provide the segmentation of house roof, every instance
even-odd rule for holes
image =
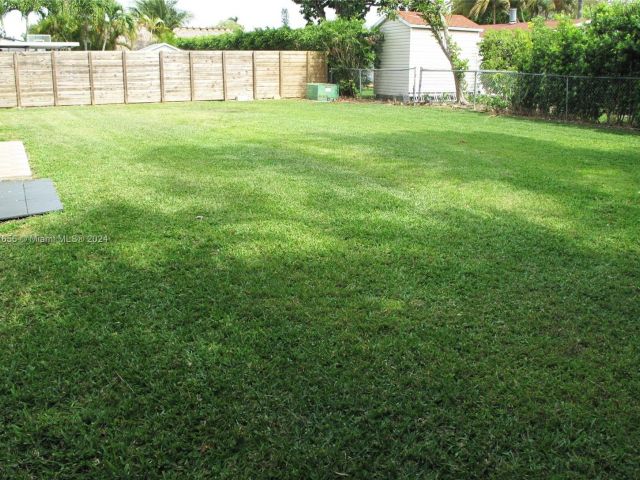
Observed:
[[[166,43],[159,43],[155,44],[152,44],[145,47],[139,50],[141,52],[149,52],[162,51],[175,52],[180,51],[180,49],[176,47]]]
[[[27,42],[2,38],[0,41],[0,49],[12,49],[35,50],[50,50],[69,49],[76,48],[81,45],[77,42]]]
[[[447,23],[450,28],[463,28],[468,29],[481,30],[483,27],[464,16],[455,14],[457,15],[451,15],[446,17]],[[413,26],[428,26],[428,25],[420,13],[412,11],[398,11],[398,17],[402,19],[407,23]]]
[[[490,24],[480,26],[484,29],[483,34],[488,31],[503,30],[526,30],[530,29],[532,24],[529,22],[516,22],[518,23],[496,24]],[[545,25],[550,28],[555,28],[559,25],[560,21],[558,20],[549,20],[545,21]],[[578,26],[588,22],[583,19],[572,19],[571,21],[574,25]]]

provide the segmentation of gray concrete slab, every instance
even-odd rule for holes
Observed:
[[[0,180],[15,179],[22,179],[31,178],[32,174],[25,148],[22,142],[18,141],[12,141],[8,142],[0,142]]]

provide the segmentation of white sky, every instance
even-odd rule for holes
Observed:
[[[299,12],[299,6],[288,0],[179,0],[178,5],[180,9],[190,11],[193,15],[190,25],[203,27],[212,26],[220,21],[233,16],[239,17],[239,22],[244,25],[246,30],[250,30],[261,27],[276,27],[281,25],[281,11],[284,7],[289,9],[290,25],[295,28],[304,26],[305,22]],[[19,38],[24,34],[25,26],[21,19],[20,14],[12,11],[5,19],[5,28],[9,37]],[[134,0],[120,0],[126,7],[133,4]],[[370,14],[369,24],[376,20],[376,14]],[[38,18],[33,16],[30,21],[35,22]]]

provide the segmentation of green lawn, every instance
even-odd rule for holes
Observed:
[[[429,478],[634,478],[640,474],[640,135],[447,110],[374,104],[318,104],[296,101],[254,103],[211,103],[14,110],[0,111],[0,140],[24,140],[36,175],[54,179],[66,208],[65,212],[0,225],[0,443],[0,478],[404,479]],[[107,243],[28,243],[28,236],[108,236]]]

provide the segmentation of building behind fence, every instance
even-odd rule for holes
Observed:
[[[176,101],[287,98],[303,98],[306,92],[306,83],[327,81],[326,55],[320,52],[287,51],[199,51],[197,52],[153,53],[131,52],[50,52],[0,53],[0,107],[16,107],[168,102]]]

